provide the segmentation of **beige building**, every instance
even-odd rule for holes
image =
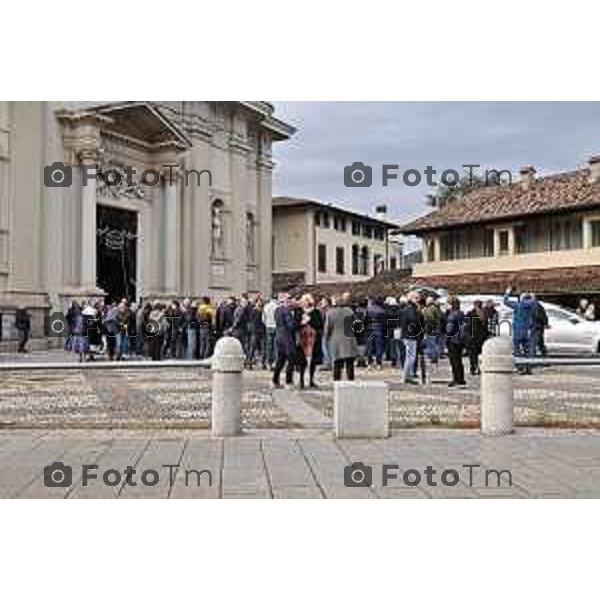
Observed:
[[[274,276],[280,280],[291,279],[298,283],[310,285],[325,283],[363,281],[384,270],[402,268],[402,244],[393,233],[399,228],[396,224],[378,217],[358,213],[315,200],[284,197],[276,197],[273,201],[273,262]]]
[[[104,104],[73,102],[0,102],[0,311],[3,315],[3,338],[12,337],[11,319],[17,306],[27,306],[35,317],[38,328],[43,314],[64,308],[71,299],[93,296],[140,298],[174,295],[196,297],[203,294],[218,296],[245,291],[271,291],[272,190],[272,143],[287,139],[295,130],[275,117],[273,106],[264,102],[189,102],[124,102]],[[137,174],[125,176],[127,169],[134,169]],[[103,176],[88,177],[97,171]]]
[[[422,241],[423,262],[414,265],[413,276],[429,283],[458,290],[497,292],[510,285],[550,295],[596,293],[600,291],[600,157],[593,157],[585,169],[539,177],[532,167],[522,168],[519,180],[510,186],[481,188],[470,192],[446,206],[402,227],[403,233],[417,235]]]

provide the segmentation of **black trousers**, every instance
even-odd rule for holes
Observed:
[[[479,372],[479,358],[481,354],[482,350],[483,342],[474,341],[469,344],[468,349],[470,369],[470,373],[474,375]]]
[[[285,365],[285,381],[287,385],[291,385],[293,382],[293,375],[295,364],[295,357],[286,353],[280,348],[278,348],[276,361],[273,374],[273,382],[276,386],[280,384],[280,375]]]
[[[337,381],[341,380],[342,371],[345,366],[346,372],[346,376],[348,381],[354,381],[354,366],[355,358],[350,356],[350,358],[338,359],[333,362],[333,380]]]
[[[465,382],[464,366],[462,356],[463,350],[463,346],[458,344],[448,344],[448,356],[452,370],[453,382],[461,384]]]
[[[154,361],[159,361],[161,358],[161,354],[162,340],[160,335],[156,335],[147,338],[148,356]]]
[[[304,384],[306,370],[308,366],[309,372],[309,382],[311,385],[314,383],[314,379],[318,364],[318,361],[315,355],[311,356],[309,361],[302,351],[303,350],[299,350],[297,356],[297,368],[300,375],[300,384],[303,388]]]

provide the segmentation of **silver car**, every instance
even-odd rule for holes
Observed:
[[[549,326],[545,331],[545,343],[549,353],[558,354],[600,354],[600,321],[590,321],[583,318],[576,313],[570,310],[549,302],[541,302],[547,313]],[[467,312],[473,308],[474,301],[478,299],[483,301],[492,300],[499,315],[500,325],[500,335],[511,335],[512,309],[504,305],[502,296],[478,295],[459,296],[462,312]]]

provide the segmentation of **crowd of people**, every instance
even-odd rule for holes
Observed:
[[[234,296],[213,303],[210,298],[147,302],[140,306],[125,299],[109,305],[95,299],[81,303],[73,301],[60,328],[66,338],[65,349],[78,355],[80,361],[92,360],[101,353],[111,360],[124,360],[135,355],[157,361],[165,359],[206,359],[212,355],[216,341],[223,336],[233,336],[240,341],[246,357],[245,368],[271,369],[274,388],[282,387],[281,375],[286,386],[294,385],[296,376],[298,388],[317,387],[317,369],[332,369],[334,381],[341,379],[344,371],[348,380],[354,380],[355,367],[380,370],[386,360],[397,367],[403,383],[415,384],[436,373],[442,357],[448,357],[452,374],[450,386],[466,385],[463,360],[466,356],[471,375],[479,375],[479,360],[486,338],[499,334],[499,317],[493,300],[475,300],[467,313],[462,311],[459,297],[448,297],[442,306],[436,296],[412,290],[400,297],[352,298],[349,293],[317,298],[310,294],[294,296],[284,293],[265,299],[259,294]],[[516,357],[547,356],[544,334],[549,325],[545,309],[533,294],[523,293],[516,297],[509,288],[504,295],[504,304],[512,309],[510,331]],[[25,308],[16,313],[16,327],[19,333],[18,352],[25,352],[31,328],[31,316]],[[596,319],[594,304],[582,298],[577,311],[584,319]],[[531,367],[523,366],[518,370],[525,375],[531,373]]]
[[[147,302],[140,306],[125,299],[111,305],[91,301],[83,303],[73,302],[65,316],[67,335],[65,349],[78,355],[80,360],[93,360],[96,355],[104,354],[111,360],[124,360],[136,355],[154,360],[173,359],[205,359],[211,356],[217,340],[223,336],[233,336],[239,340],[245,352],[247,369],[271,369],[274,388],[296,385],[301,389],[317,387],[317,369],[332,369],[334,380],[355,378],[355,366],[381,370],[386,360],[398,368],[400,380],[408,384],[416,384],[437,372],[441,357],[448,356],[452,373],[451,386],[466,385],[463,360],[466,355],[471,375],[479,374],[479,357],[486,339],[497,332],[498,314],[492,302],[475,301],[472,309],[463,314],[458,297],[450,297],[443,308],[436,298],[413,290],[401,297],[352,298],[349,293],[316,299],[311,293],[295,297],[285,293],[266,299],[260,295],[231,297],[213,303],[210,298]]]

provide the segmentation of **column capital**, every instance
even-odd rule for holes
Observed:
[[[272,171],[275,165],[275,163],[270,156],[266,155],[260,155],[257,159],[256,164],[258,170],[268,171]]]
[[[86,166],[90,166],[98,164],[102,153],[100,147],[90,146],[89,147],[85,147],[77,151],[77,156],[81,164]]]
[[[57,113],[57,117],[64,126],[63,141],[66,161],[70,164],[94,164],[98,161],[101,150],[101,129],[111,123],[112,119],[94,112],[61,111]]]

